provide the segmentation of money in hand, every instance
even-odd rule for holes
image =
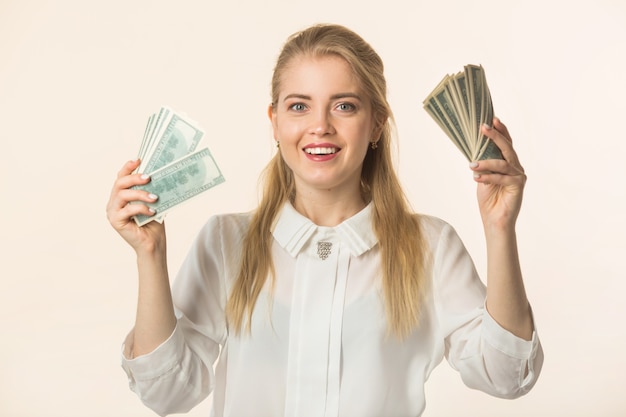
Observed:
[[[154,220],[162,221],[165,215],[174,208],[188,201],[214,186],[224,182],[224,178],[208,148],[195,151],[204,134],[203,130],[193,121],[182,114],[177,113],[166,107],[162,107],[159,112],[154,114],[149,118],[139,152],[140,164],[135,172],[148,174],[151,179],[149,183],[134,188],[145,190],[158,196],[157,202],[146,204],[155,210],[155,214],[151,216],[138,215],[133,218],[140,227]]]
[[[487,84],[483,66],[465,65],[464,70],[453,75],[446,75],[443,79],[423,102],[424,108],[469,161],[473,161],[485,159],[503,159],[500,149],[488,138],[481,133],[481,124],[487,124],[491,126],[494,115],[490,92]]]

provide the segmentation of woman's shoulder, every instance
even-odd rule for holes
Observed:
[[[207,220],[200,232],[200,234],[207,234],[214,235],[217,233],[224,236],[233,235],[244,235],[249,227],[253,214],[253,212],[244,212],[224,213],[211,215]]]
[[[441,234],[445,229],[452,227],[448,222],[436,216],[425,214],[416,214],[416,215],[424,232],[429,233],[433,233],[437,235]]]
[[[458,235],[454,227],[450,223],[443,219],[436,216],[424,214],[417,214],[420,224],[422,236],[428,241],[430,247],[433,248],[438,247],[440,244],[456,240],[459,240]]]
[[[249,211],[247,212],[237,212],[216,214],[211,217],[215,219],[223,224],[229,224],[240,225],[238,224],[248,225],[253,217],[254,211]]]

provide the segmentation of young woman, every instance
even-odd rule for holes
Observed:
[[[486,289],[477,275],[471,259],[453,228],[438,218],[411,213],[392,165],[390,151],[392,113],[388,106],[382,60],[360,36],[339,25],[317,25],[289,37],[276,64],[272,82],[272,102],[268,110],[278,150],[267,168],[263,199],[254,213],[214,215],[200,232],[170,291],[164,226],[155,222],[138,228],[131,218],[138,213],[150,215],[147,206],[129,201],[151,202],[154,197],[130,187],[150,181],[138,174],[131,174],[140,161],[127,162],[118,174],[107,209],[110,223],[137,252],[139,296],[135,326],[124,343],[123,364],[132,388],[144,403],[161,415],[187,411],[213,392],[213,413],[217,416],[419,416],[425,408],[424,382],[445,356],[467,385],[499,397],[512,398],[528,393],[539,375],[543,357],[523,283],[516,246],[515,226],[526,178],[505,126],[497,119],[482,131],[501,149],[505,159],[481,161],[470,165],[478,186],[478,200],[488,247],[488,284]]]

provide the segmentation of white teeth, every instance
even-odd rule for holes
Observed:
[[[333,154],[337,152],[338,150],[337,148],[323,147],[317,147],[315,148],[308,148],[304,149],[306,153],[314,155],[322,155]]]

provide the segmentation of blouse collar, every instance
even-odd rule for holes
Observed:
[[[286,250],[291,256],[296,257],[303,247],[317,230],[334,230],[343,242],[349,249],[353,256],[359,256],[375,246],[378,240],[372,226],[372,206],[371,202],[361,211],[334,227],[325,227],[316,225],[312,221],[295,210],[292,204],[288,202],[283,207],[275,223],[272,233],[278,244]]]

